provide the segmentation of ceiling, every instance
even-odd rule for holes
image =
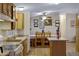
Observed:
[[[17,9],[19,7],[24,7],[24,11],[28,11],[33,15],[37,13],[46,11],[59,12],[71,12],[72,13],[79,12],[79,3],[62,3],[58,4],[48,3],[15,3]]]

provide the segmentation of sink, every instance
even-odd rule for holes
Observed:
[[[22,52],[23,48],[22,44],[17,45],[15,44],[8,44],[3,46],[3,51],[7,50],[10,51],[10,55],[12,56],[17,55],[21,52]]]
[[[8,44],[3,45],[3,49],[6,50],[13,50],[19,46],[20,45],[14,44],[11,42]]]

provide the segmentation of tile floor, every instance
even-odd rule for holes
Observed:
[[[75,42],[71,42],[73,43],[66,43],[66,55],[69,56],[79,56],[79,53],[77,52],[76,51]]]
[[[29,56],[50,56],[50,48],[31,48],[31,53],[30,51]],[[66,55],[69,56],[79,56],[79,53],[76,52],[75,47],[75,43],[66,43]]]
[[[48,48],[31,48],[31,50],[29,54],[29,56],[50,56],[50,49]]]

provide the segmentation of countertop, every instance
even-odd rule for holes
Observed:
[[[24,37],[16,37],[15,40],[21,40],[20,43],[27,39],[27,36],[22,36]]]
[[[0,42],[0,46],[9,45],[14,45],[14,46],[18,45],[18,47],[21,43],[22,42],[26,39],[27,39],[27,36],[19,36],[21,37],[16,36],[14,40],[16,41],[10,41],[9,42],[7,41],[8,39],[7,37],[5,38],[6,40],[3,41],[5,42],[1,43]],[[8,55],[10,51],[8,50],[4,50],[2,54],[0,51],[0,56],[4,56]],[[10,40],[11,40],[11,38],[9,39]],[[19,40],[17,41],[15,40]],[[16,48],[15,47],[15,49],[16,49]]]
[[[58,39],[55,37],[48,37],[48,39],[49,41],[54,40],[58,40],[56,41],[63,40],[68,40],[66,38],[62,37],[59,39]]]

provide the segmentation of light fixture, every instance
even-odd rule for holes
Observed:
[[[43,16],[41,21],[44,21],[46,18],[46,16]]]
[[[15,9],[18,11],[23,11],[24,9],[24,7],[19,7]]]
[[[38,12],[40,13],[36,13],[36,15],[42,15],[42,12]]]
[[[42,20],[40,21],[44,21],[46,18],[47,13],[45,11],[42,16]]]
[[[58,5],[60,3],[57,2],[53,3],[48,3],[52,5],[53,4]]]

